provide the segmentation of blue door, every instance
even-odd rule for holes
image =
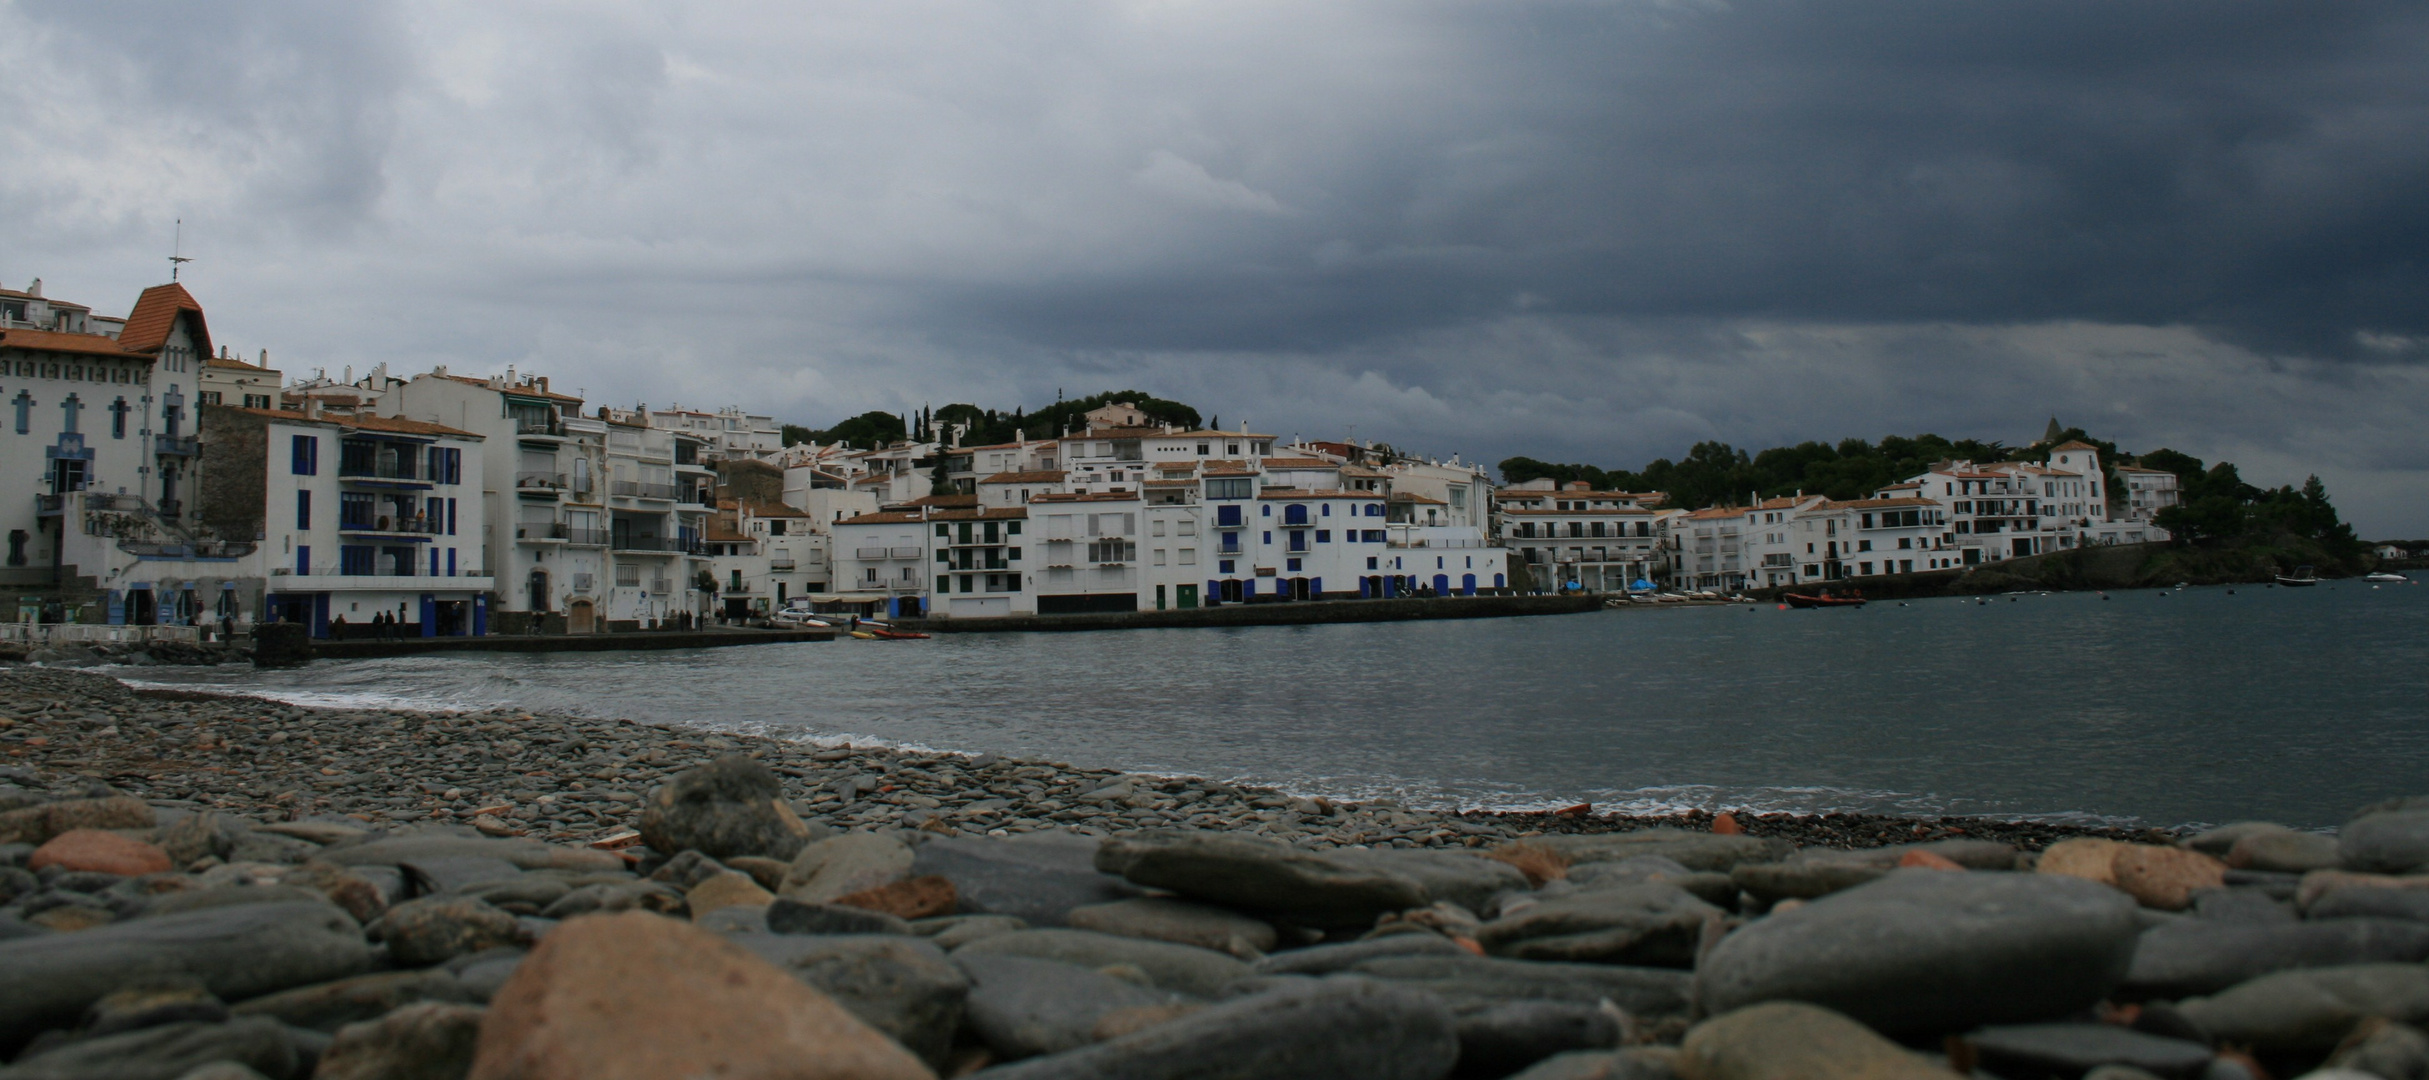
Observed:
[[[1448,575],[1442,574],[1436,574],[1433,580],[1433,587],[1436,595],[1447,595],[1450,591]]]
[[[1476,587],[1476,577],[1472,574],[1463,574],[1460,591],[1461,595],[1474,595]]]
[[[421,594],[419,598],[420,628],[420,637],[433,637],[437,635],[437,608],[433,594]],[[436,558],[435,548],[432,557]]]

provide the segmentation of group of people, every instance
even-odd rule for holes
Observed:
[[[416,637],[421,636],[419,624],[414,624],[414,629],[410,635],[404,629],[405,624],[400,615],[382,610],[373,616],[369,623],[370,631],[366,636],[376,640],[399,640],[409,636]],[[348,625],[343,613],[331,618],[330,637],[340,639],[349,638]]]

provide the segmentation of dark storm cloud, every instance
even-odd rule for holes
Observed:
[[[290,372],[520,366],[604,402],[743,403],[803,423],[956,400],[1008,405],[1131,385],[1285,434],[1358,435],[1489,462],[1514,453],[1633,466],[1709,437],[1744,445],[1928,431],[2025,441],[2054,413],[2139,449],[2168,444],[2282,484],[2319,470],[2368,531],[2429,533],[2428,366],[2429,6],[2389,3],[1510,0],[1500,3],[898,0],[884,5],[451,2],[204,4],[0,2],[0,285],[33,277],[106,310],[159,278],[176,218],[185,220],[186,272],[223,340],[275,349]]]
[[[952,305],[1040,339],[1097,347],[1273,347],[1360,340],[1420,318],[1452,323],[1512,309],[1619,315],[2008,321],[2068,318],[2207,325],[2276,348],[2347,354],[2360,330],[2414,334],[2429,327],[2429,266],[2429,63],[2429,9],[2418,5],[1758,3],[1674,9],[1584,4],[1456,8],[1444,15],[1467,51],[1456,88],[1433,95],[1436,123],[1330,172],[1285,172],[1266,188],[1299,213],[1255,223],[1201,260],[1178,255],[1164,273],[1107,280],[1098,275],[952,293]]]

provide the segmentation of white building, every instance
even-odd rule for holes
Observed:
[[[2181,504],[2179,478],[2174,472],[2119,464],[2114,470],[2125,489],[2125,518],[2129,523],[2152,526],[2158,513]]]
[[[1662,539],[1656,527],[1658,495],[1596,490],[1583,481],[1561,484],[1548,478],[1516,484],[1493,495],[1500,543],[1512,551],[1513,564],[1522,567],[1522,587],[1552,591],[1624,592],[1637,582],[1667,577]]]
[[[306,624],[314,637],[368,636],[373,618],[383,614],[403,627],[403,636],[460,636],[487,633],[487,597],[494,584],[484,565],[483,439],[475,434],[424,421],[368,414],[313,414],[231,406],[206,406],[202,416],[201,522],[220,536],[257,536],[262,593],[257,610],[265,617]]]
[[[132,530],[165,544],[221,540],[195,532],[190,482],[198,450],[193,409],[200,398],[201,361],[213,351],[201,307],[179,284],[147,288],[125,321],[95,316],[84,306],[44,298],[38,281],[24,291],[0,290],[0,476],[14,494],[0,501],[0,583],[39,598],[31,607],[65,602],[70,592],[89,602],[92,583],[111,568],[81,565],[66,551],[88,512],[112,515],[112,531]]]

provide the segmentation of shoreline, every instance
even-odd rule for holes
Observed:
[[[99,671],[26,667],[0,671],[0,766],[47,770],[57,782],[101,783],[159,805],[215,809],[273,821],[337,815],[375,826],[426,823],[474,824],[487,834],[586,844],[636,828],[647,792],[679,772],[729,753],[746,753],[775,771],[797,815],[842,830],[912,829],[946,835],[1009,835],[1059,829],[1106,835],[1137,828],[1172,827],[1245,831],[1308,847],[1475,848],[1540,835],[1616,832],[1657,827],[1710,831],[1714,813],[1619,814],[1589,810],[1411,809],[1389,798],[1351,801],[1198,777],[1139,774],[1052,761],[873,745],[826,745],[747,734],[512,709],[444,710],[302,706],[243,694],[131,686]],[[1783,838],[1808,847],[1860,848],[1954,838],[1999,840],[2029,851],[2075,836],[2169,843],[2184,830],[2086,825],[1984,816],[1739,811],[1731,816],[1750,836]],[[1010,783],[977,775],[998,762],[1016,766]]]

